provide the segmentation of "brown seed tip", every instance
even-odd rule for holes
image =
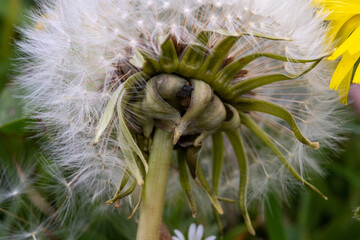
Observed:
[[[319,142],[313,142],[309,145],[314,149],[319,149],[320,146]]]

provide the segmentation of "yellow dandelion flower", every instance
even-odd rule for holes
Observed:
[[[325,9],[329,14],[326,19],[329,21],[329,38],[331,42],[336,42],[337,48],[333,54],[329,58],[329,60],[335,60],[341,56],[342,57],[332,77],[331,82],[329,87],[339,92],[340,102],[347,104],[347,98],[350,85],[352,83],[360,84],[360,70],[358,67],[358,62],[360,55],[360,0],[315,0],[316,3],[322,4]]]

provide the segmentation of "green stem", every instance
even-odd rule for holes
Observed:
[[[173,148],[172,140],[172,134],[166,132],[160,129],[156,129],[154,136],[153,143],[149,158],[149,170],[145,179],[145,183],[143,191],[139,222],[137,234],[137,240],[159,240],[165,196],[166,189],[171,161]]]

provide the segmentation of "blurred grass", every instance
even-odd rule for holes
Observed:
[[[265,206],[265,216],[268,222],[265,224],[263,210],[259,209],[253,213],[254,225],[256,226],[257,236],[253,237],[248,234],[240,216],[232,214],[232,218],[223,216],[225,231],[224,240],[259,239],[282,240],[339,240],[360,240],[360,222],[353,218],[355,209],[360,205],[360,122],[355,122],[348,140],[342,146],[345,150],[338,156],[329,151],[325,156],[331,161],[325,166],[328,173],[323,179],[314,179],[313,183],[327,195],[329,200],[325,201],[316,194],[305,189],[300,193],[296,194],[288,206],[275,196],[270,196]],[[27,21],[23,13],[35,4],[31,0],[0,0],[0,7],[0,124],[0,162],[1,166],[14,164],[13,160],[27,162],[40,152],[35,140],[27,138],[32,134],[24,129],[28,123],[23,117],[23,112],[17,95],[21,94],[14,85],[9,85],[13,76],[14,40],[20,38],[14,27],[16,25],[23,26]],[[133,221],[129,221],[116,215],[112,216],[99,216],[95,222],[90,223],[81,239],[124,239],[133,240],[136,229],[136,225]],[[207,235],[218,233],[214,219],[204,215],[195,220],[191,218],[186,202],[181,199],[166,208],[164,219],[171,231],[175,228],[185,232],[190,224],[195,221],[206,225]],[[6,218],[5,214],[0,214],[0,222]]]

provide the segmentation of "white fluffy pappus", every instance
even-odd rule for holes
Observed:
[[[34,25],[21,30],[25,39],[17,44],[21,52],[19,67],[23,70],[17,81],[28,92],[24,99],[30,114],[41,121],[39,128],[49,139],[45,146],[62,170],[71,172],[73,180],[89,201],[111,199],[125,173],[126,163],[123,159],[123,150],[129,148],[128,143],[114,138],[112,132],[119,131],[117,118],[113,119],[97,145],[92,145],[100,119],[114,90],[131,75],[140,70],[129,62],[137,49],[157,58],[160,54],[159,39],[169,33],[181,47],[192,43],[199,32],[223,30],[233,33],[247,32],[251,35],[240,38],[230,51],[228,58],[236,59],[249,54],[259,52],[273,53],[296,59],[316,59],[327,54],[327,47],[323,43],[326,29],[323,24],[323,18],[316,15],[310,0],[146,0],[59,0],[47,1],[39,1],[41,9],[31,15]],[[338,116],[342,111],[335,94],[328,90],[329,74],[325,63],[321,63],[306,75],[295,79],[275,83],[258,88],[251,93],[256,98],[280,104],[293,114],[305,135],[312,141],[319,141],[320,145],[332,147],[342,129]],[[259,144],[244,127],[242,132],[250,162],[249,201],[262,198],[266,190],[274,186],[285,191],[296,183],[281,162]],[[272,136],[292,164],[303,173],[313,170],[321,172],[318,165],[311,156],[312,150],[297,141],[285,122],[265,114],[251,113],[252,117]],[[277,73],[297,74],[309,67],[312,63],[290,63],[267,58],[257,58],[246,67],[246,76],[239,76],[233,81],[242,81],[255,76]],[[222,40],[221,34],[213,34],[207,46],[210,55],[212,47]],[[283,41],[259,38],[252,35],[256,32],[287,39]]]

